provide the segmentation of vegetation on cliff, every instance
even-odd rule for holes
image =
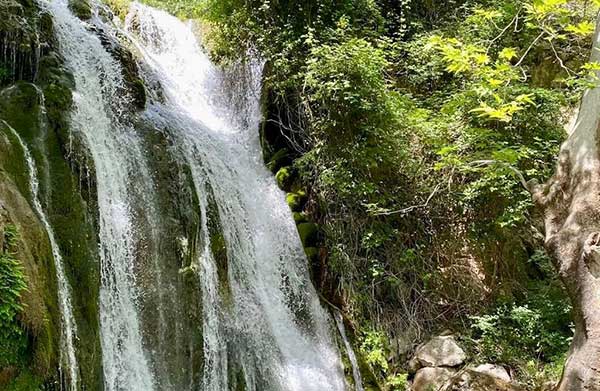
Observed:
[[[208,23],[209,48],[217,60],[227,62],[253,52],[266,59],[265,88],[266,121],[263,132],[266,159],[286,191],[305,191],[308,197],[299,210],[296,202],[291,207],[320,225],[321,251],[310,251],[319,290],[348,314],[355,327],[366,360],[382,382],[393,377],[421,335],[446,327],[457,329],[471,341],[477,359],[508,363],[531,388],[557,376],[572,333],[569,318],[570,304],[543,249],[543,239],[530,192],[532,184],[550,177],[565,130],[584,88],[594,85],[598,63],[587,61],[598,3],[587,1],[548,0],[518,1],[507,0],[431,2],[427,1],[310,1],[301,5],[271,1],[214,1],[201,2],[189,15],[201,14]],[[182,13],[186,1],[171,1],[167,6]]]

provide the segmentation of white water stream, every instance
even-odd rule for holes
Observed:
[[[87,25],[74,16],[68,8],[68,0],[53,0],[46,5],[53,16],[61,53],[75,80],[74,107],[71,117],[71,128],[74,136],[82,138],[93,159],[98,199],[101,270],[100,305],[100,331],[105,389],[109,391],[150,391],[154,389],[155,382],[144,348],[138,311],[139,293],[136,284],[136,247],[139,233],[136,229],[134,207],[135,200],[153,192],[151,181],[148,176],[139,142],[133,130],[121,119],[129,98],[126,94],[120,66],[106,50],[97,36],[87,29]]]
[[[345,330],[343,318],[341,312],[336,309],[334,313],[334,318],[339,332],[342,339],[350,362],[352,367],[352,371],[355,391],[364,391],[363,383],[361,374],[359,368],[358,362],[354,351],[349,341]]]
[[[306,259],[289,209],[281,192],[262,161],[258,133],[260,114],[259,100],[261,67],[254,63],[229,73],[214,66],[201,48],[191,23],[184,23],[168,14],[134,2],[126,22],[128,31],[138,37],[138,44],[150,69],[151,76],[158,80],[165,93],[165,103],[153,102],[146,113],[148,118],[171,129],[178,142],[182,158],[190,166],[203,216],[207,216],[206,210],[210,197],[214,198],[227,248],[229,304],[219,294],[216,266],[208,250],[211,238],[204,234],[205,251],[200,252],[199,267],[203,290],[205,358],[204,391],[218,391],[234,388],[227,381],[227,359],[239,360],[243,371],[245,384],[248,390],[332,391],[344,389],[344,380],[338,351],[332,339],[330,322],[310,281]],[[203,221],[202,228],[206,232],[207,221]],[[229,354],[224,350],[229,343]]]

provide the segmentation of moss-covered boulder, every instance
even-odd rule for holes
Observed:
[[[284,190],[288,190],[293,182],[292,168],[288,166],[287,167],[283,167],[278,170],[275,176],[276,177],[277,183],[280,189]]]
[[[83,20],[87,20],[91,18],[92,14],[92,10],[89,1],[85,0],[69,0],[69,7],[74,14],[79,18]]]
[[[295,212],[301,212],[303,207],[307,200],[306,192],[300,190],[296,192],[287,193],[286,197],[286,201],[291,210]]]
[[[318,240],[319,229],[317,224],[309,222],[305,223],[298,224],[297,228],[299,233],[300,238],[304,247],[313,247],[317,244]]]

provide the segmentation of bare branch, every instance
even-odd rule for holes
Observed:
[[[386,216],[398,214],[405,214],[410,212],[416,209],[427,207],[429,203],[434,196],[438,191],[442,184],[438,184],[434,189],[427,199],[423,204],[419,205],[415,205],[405,208],[399,210],[382,212],[375,213],[374,216]]]
[[[471,165],[478,167],[483,166],[496,164],[504,166],[508,168],[516,174],[520,182],[525,189],[531,193],[532,191],[530,187],[523,174],[515,167],[505,162],[494,160],[479,160],[471,162]]]

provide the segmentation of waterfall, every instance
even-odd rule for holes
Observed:
[[[32,201],[34,209],[38,216],[48,236],[50,243],[56,271],[58,290],[58,300],[61,316],[61,360],[60,365],[61,369],[66,366],[68,373],[68,378],[69,390],[74,391],[79,390],[79,372],[75,349],[75,340],[77,337],[77,328],[73,313],[70,287],[64,270],[63,259],[52,228],[45,213],[40,200],[38,173],[34,160],[27,146],[17,131],[4,121],[1,123],[8,128],[16,138],[22,149],[27,166]]]
[[[341,312],[336,309],[334,313],[334,318],[340,335],[342,339],[349,359],[352,367],[352,371],[355,391],[364,391],[362,379],[355,353],[347,337]]]
[[[44,5],[53,16],[61,54],[75,81],[74,106],[69,120],[72,137],[82,141],[92,161],[89,170],[94,173],[97,193],[101,281],[99,314],[104,387],[108,391],[198,390],[209,391],[243,390],[252,391],[343,391],[345,384],[340,355],[333,336],[334,326],[320,302],[309,276],[308,263],[284,194],[262,162],[258,131],[260,119],[260,78],[263,66],[256,60],[224,70],[214,65],[202,49],[192,23],[186,23],[152,8],[133,2],[123,30],[101,18],[98,4],[94,4],[92,20],[82,22],[68,10],[68,0],[51,0]],[[182,265],[181,257],[173,247],[157,245],[182,239],[160,226],[169,223],[171,199],[159,207],[158,197],[175,197],[157,183],[159,175],[153,148],[161,149],[190,179],[182,185],[193,194],[193,207],[199,221],[190,252],[194,257],[189,266]],[[147,108],[141,112],[132,109],[123,67],[109,47],[119,39],[133,45],[140,54],[141,75],[148,90]],[[163,276],[161,268],[172,274],[173,269],[195,273],[198,319],[191,325],[179,320],[176,299],[185,300],[181,280],[172,285],[173,275]],[[178,366],[166,361],[175,358],[179,364],[195,360],[195,351],[203,350],[199,363]],[[187,345],[172,355],[170,345],[188,337]],[[201,374],[189,373],[184,380],[181,373],[194,370],[201,367]],[[168,147],[156,144],[156,139],[164,136]],[[215,247],[222,245],[224,254],[215,255]]]
[[[136,227],[135,200],[153,192],[152,182],[148,175],[139,141],[134,131],[123,118],[129,98],[126,94],[120,66],[105,49],[98,37],[70,12],[67,0],[53,0],[46,5],[53,16],[61,53],[75,81],[74,108],[71,114],[71,130],[74,137],[80,137],[91,154],[95,171],[99,213],[99,226],[101,273],[100,299],[100,332],[105,390],[150,391],[154,389],[155,382],[144,347],[138,310],[139,292],[136,285],[136,249],[140,234]]]
[[[185,23],[166,13],[134,2],[125,27],[142,53],[147,66],[146,79],[157,80],[164,92],[164,102],[156,99],[150,103],[145,116],[159,127],[169,129],[172,133],[183,161],[190,167],[204,220],[212,215],[207,211],[213,200],[227,250],[227,269],[226,282],[220,281],[214,260],[208,252],[212,239],[207,232],[207,220],[202,222],[204,251],[199,251],[198,268],[203,294],[205,364],[202,389],[212,391],[231,389],[237,385],[228,383],[227,373],[238,364],[243,371],[243,382],[248,390],[296,390],[301,391],[344,390],[344,380],[338,351],[333,341],[330,321],[318,298],[309,276],[307,262],[289,209],[273,178],[262,162],[258,135],[260,78],[260,66],[254,63],[238,67],[237,71],[229,73],[213,65],[199,44],[192,23]]]

